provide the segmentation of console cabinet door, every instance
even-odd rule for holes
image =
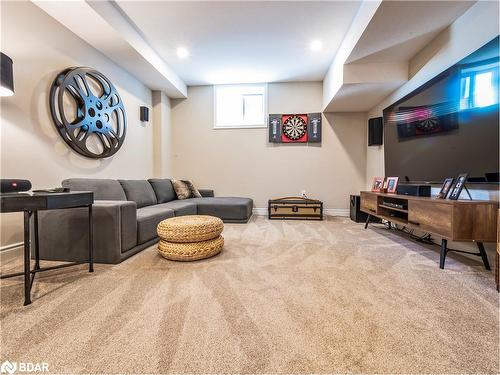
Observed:
[[[477,241],[486,242],[494,242],[496,239],[496,226],[495,226],[497,211],[497,205],[488,203],[480,204],[471,204],[456,202],[454,206],[453,226],[454,240],[469,240],[473,239]]]
[[[361,200],[360,205],[361,210],[368,213],[375,214],[377,210],[377,195],[366,192],[361,192],[360,199]]]
[[[453,205],[430,201],[410,200],[409,203],[408,223],[422,231],[436,234],[448,238],[452,238],[452,219]]]

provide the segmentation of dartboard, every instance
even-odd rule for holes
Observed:
[[[300,116],[294,115],[284,121],[283,126],[283,133],[288,139],[293,140],[297,140],[301,138],[306,134],[307,128],[306,122]]]
[[[438,119],[435,117],[430,117],[420,122],[416,125],[417,129],[423,132],[431,132],[435,130],[439,125]]]

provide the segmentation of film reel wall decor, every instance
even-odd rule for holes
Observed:
[[[126,114],[122,100],[116,89],[109,79],[101,73],[93,69],[84,67],[76,67],[67,69],[59,73],[52,84],[49,95],[51,116],[60,135],[73,150],[84,156],[91,158],[105,158],[114,155],[120,148],[124,141],[126,133]]]
[[[308,114],[270,114],[268,129],[270,143],[321,143],[321,131],[322,117],[321,113],[310,113]]]

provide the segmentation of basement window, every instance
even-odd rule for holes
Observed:
[[[267,84],[239,84],[235,85],[214,85],[214,129],[243,128],[257,128],[266,127],[267,105]]]

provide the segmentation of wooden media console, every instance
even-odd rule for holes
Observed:
[[[361,192],[360,210],[368,214],[365,229],[373,216],[386,220],[391,223],[400,225],[423,232],[437,235],[441,237],[440,268],[444,268],[446,254],[450,251],[456,251],[480,256],[486,269],[490,269],[483,242],[496,242],[497,230],[497,215],[499,203],[495,201],[461,200],[452,200],[383,193],[369,192]],[[456,241],[476,241],[479,253],[447,249],[447,240]]]

